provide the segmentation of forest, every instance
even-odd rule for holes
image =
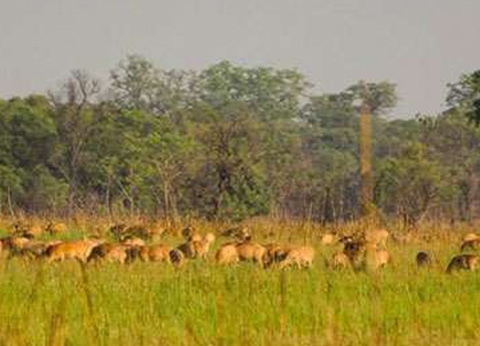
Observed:
[[[141,55],[129,55],[111,69],[108,81],[101,81],[86,71],[74,70],[52,90],[45,93],[0,100],[0,213],[7,215],[52,215],[56,217],[68,217],[78,212],[99,215],[146,215],[162,218],[188,217],[238,221],[257,216],[287,219],[305,219],[324,223],[350,221],[359,217],[360,176],[359,171],[359,99],[364,99],[363,90],[368,87],[368,103],[372,116],[373,203],[383,218],[398,218],[408,227],[416,227],[421,220],[432,219],[450,222],[469,221],[480,215],[480,131],[477,127],[480,117],[480,71],[467,72],[446,86],[445,110],[440,114],[405,114],[401,118],[390,116],[398,100],[396,85],[387,81],[359,82],[333,94],[315,94],[307,77],[295,70],[266,67],[244,67],[224,60],[201,71],[160,69]]]

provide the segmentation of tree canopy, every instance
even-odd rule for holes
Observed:
[[[436,116],[420,116],[416,118],[390,119],[384,116],[396,105],[397,97],[394,84],[385,81],[354,84],[337,93],[314,94],[307,77],[295,70],[266,67],[246,67],[223,61],[200,71],[163,70],[139,55],[130,55],[112,69],[108,83],[101,83],[86,71],[74,70],[61,86],[48,94],[0,100],[0,213],[15,213],[19,211],[64,214],[76,212],[147,214],[162,217],[197,216],[213,219],[240,220],[250,216],[301,217],[327,222],[349,220],[359,215],[359,98],[367,103],[373,116],[373,201],[386,216],[401,217],[409,227],[430,216],[443,217],[452,220],[470,220],[479,213],[480,131],[468,121],[479,123],[480,72],[463,75],[458,82],[449,85],[448,110]]]

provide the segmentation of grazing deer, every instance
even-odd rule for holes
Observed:
[[[202,239],[202,237],[200,233],[199,234],[193,226],[188,226],[182,230],[182,235],[184,239],[188,242],[195,241],[201,241]]]
[[[275,263],[278,263],[285,258],[287,249],[286,247],[279,244],[273,243],[274,244],[269,244],[265,245],[265,249],[266,251],[263,260],[265,268],[266,267],[268,267]]]
[[[328,234],[323,234],[321,238],[321,244],[324,245],[330,245],[334,244],[336,239],[335,235],[334,235],[330,233],[326,233]]]
[[[208,233],[204,238],[199,234],[196,233],[192,234],[187,234],[187,241],[176,248],[183,253],[183,257],[191,259],[196,258],[205,258],[209,250],[210,246],[215,240],[215,236],[211,233]]]
[[[169,262],[170,260],[169,254],[171,250],[171,248],[163,244],[155,244],[157,245],[144,246],[140,248],[140,257],[143,261],[150,262]]]
[[[47,225],[45,229],[46,232],[51,234],[54,235],[55,235],[67,232],[68,230],[68,228],[66,224],[59,222],[54,222],[50,221]]]
[[[175,266],[181,266],[184,262],[184,256],[182,252],[177,249],[171,249],[170,247],[163,244],[155,244],[157,245],[145,246],[139,248],[139,256],[143,261],[148,262],[165,262],[170,263]]]
[[[281,269],[285,268],[289,266],[295,266],[299,268],[309,268],[312,266],[315,254],[313,247],[309,246],[294,246],[289,248],[286,252],[285,258],[280,261],[280,267]]]
[[[265,268],[275,263],[279,264],[280,268],[284,268],[290,266],[296,266],[302,268],[309,267],[312,265],[314,257],[314,249],[309,246],[286,245],[282,246],[277,244],[270,244],[266,246],[266,252],[264,258]]]
[[[122,240],[122,241],[129,238],[133,238],[150,239],[151,235],[151,233],[148,227],[144,225],[140,224],[136,224],[138,225],[133,225],[128,227],[124,230],[121,238],[119,239]]]
[[[251,239],[251,236],[249,232],[247,227],[235,227],[226,230],[221,233],[222,238],[223,237],[230,237],[235,239],[239,241],[243,241],[249,239]]]
[[[461,251],[472,250],[478,250],[480,247],[480,238],[476,239],[472,239],[464,241],[461,246]]]
[[[250,240],[245,240],[245,241],[238,243],[236,247],[240,261],[252,261],[263,265],[264,261],[264,257],[266,253],[266,248],[261,245]]]
[[[383,240],[379,241],[379,239],[386,239],[383,234],[380,238],[375,238],[370,237],[369,239],[374,241],[367,241],[363,238],[359,240],[350,240],[345,243],[343,252],[348,258],[353,268],[357,270],[362,269],[371,269],[375,270],[385,266],[391,261],[391,255],[384,249],[378,249],[379,245],[384,244]],[[382,232],[378,234],[384,233]]]
[[[103,241],[96,239],[89,239],[91,240],[70,241],[62,242],[49,246],[46,251],[46,255],[49,262],[66,260],[67,259],[77,259],[83,262],[86,262],[93,248],[103,242]]]
[[[87,259],[87,262],[96,262],[101,260],[105,260],[109,262],[114,262],[125,263],[127,256],[126,252],[126,248],[124,245],[113,243],[104,243],[96,246],[92,249]]]
[[[251,241],[251,237],[248,235],[246,237],[244,232],[242,235],[243,241],[235,241],[223,244],[217,252],[216,255],[216,259],[217,263],[222,264],[229,264],[236,263],[239,261],[252,261],[259,264],[263,265],[264,261],[264,257],[266,253],[266,249],[261,245],[257,243]]]
[[[178,267],[182,266],[185,262],[185,258],[182,252],[177,249],[174,249],[169,252],[170,261],[174,266]]]
[[[208,233],[205,237],[205,238],[200,240],[192,241],[192,246],[195,256],[195,257],[202,258],[206,258],[207,255],[209,251],[211,244],[215,241],[215,237],[213,233]]]
[[[370,229],[365,231],[363,236],[366,243],[373,244],[377,247],[381,247],[385,248],[389,236],[389,232],[387,230],[383,229],[376,229],[374,230]]]
[[[146,240],[150,239],[152,236],[152,232],[150,228],[142,224],[137,224],[129,226],[123,223],[119,223],[121,224],[116,224],[112,226],[107,231],[112,234],[115,240],[120,241],[124,241],[128,239],[134,238],[138,238]]]
[[[51,242],[46,242],[33,240],[27,241],[29,242],[24,243],[22,247],[16,250],[12,255],[16,255],[27,258],[32,259],[44,257],[46,253],[47,248],[55,243]],[[58,240],[56,243],[61,243]]]
[[[122,241],[122,244],[129,247],[138,246],[138,247],[145,246],[146,244],[144,240],[137,237],[128,237]]]
[[[476,270],[478,263],[479,259],[477,255],[467,254],[461,254],[463,255],[458,255],[453,257],[449,263],[446,270],[447,273],[452,273],[453,271],[460,270],[467,270],[472,271]]]
[[[150,237],[152,241],[159,241],[165,232],[165,228],[161,225],[157,223],[155,225],[154,223],[150,229]]]
[[[225,265],[238,263],[240,259],[239,260],[239,255],[235,244],[225,244],[220,247],[216,253],[215,258],[216,262],[221,265]]]
[[[467,242],[473,240],[479,239],[480,238],[479,235],[478,235],[474,233],[468,233],[462,238],[462,242]]]
[[[44,227],[42,225],[39,220],[34,220],[30,222],[27,222],[23,220],[19,220],[15,222],[10,226],[12,229],[12,235],[17,236],[27,236],[33,238],[39,236],[44,231]]]
[[[122,239],[124,232],[127,227],[127,225],[123,223],[119,224],[115,224],[108,229],[108,232],[111,233],[115,240],[119,241]]]
[[[8,253],[8,256],[11,257],[18,254],[26,247],[28,243],[32,240],[33,236],[29,234],[21,234],[23,235],[13,234],[15,235],[8,236],[4,238],[0,239],[1,249],[4,252]]]
[[[343,253],[348,257],[349,261],[353,267],[355,269],[359,269],[364,261],[364,259],[366,248],[365,243],[362,241],[358,241],[350,240],[352,241],[347,241],[344,245]]]
[[[42,227],[37,224],[32,225],[28,223],[21,221],[17,221],[12,225],[13,231],[12,236],[17,237],[25,237],[31,239],[38,235],[42,233],[43,230]]]
[[[430,256],[427,252],[423,251],[421,251],[417,253],[416,257],[416,261],[417,267],[421,268],[422,267],[426,267],[430,265],[431,265],[431,260]]]
[[[188,241],[184,243],[183,243],[176,248],[176,249],[182,253],[184,258],[191,259],[195,258],[195,250],[194,250],[192,242]]]
[[[349,257],[343,252],[337,252],[332,255],[332,258],[329,264],[327,265],[333,269],[343,269],[347,268],[351,266],[351,263]]]
[[[387,265],[390,261],[390,255],[387,251],[382,249],[378,249],[372,244],[366,247],[365,258],[365,264],[367,268],[375,270],[383,267]]]

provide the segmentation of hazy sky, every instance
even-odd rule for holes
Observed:
[[[0,98],[52,89],[75,68],[83,68],[100,77],[106,79],[111,68],[128,53],[142,54],[161,68],[188,68],[201,69],[225,59],[248,66],[268,65],[280,68],[297,68],[315,84],[317,92],[337,92],[358,80],[387,80],[397,83],[401,101],[394,113],[398,115],[412,115],[417,112],[433,113],[442,109],[446,92],[446,83],[456,81],[460,74],[480,68],[480,0],[170,0],[0,0]]]

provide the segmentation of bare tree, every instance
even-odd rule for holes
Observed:
[[[50,93],[58,123],[58,133],[63,149],[58,152],[55,158],[55,165],[59,170],[68,182],[69,186],[68,201],[68,212],[72,213],[76,206],[78,187],[79,171],[86,142],[99,117],[98,100],[101,89],[99,80],[91,76],[86,72],[82,70],[73,70],[68,78],[63,84],[57,93]]]

